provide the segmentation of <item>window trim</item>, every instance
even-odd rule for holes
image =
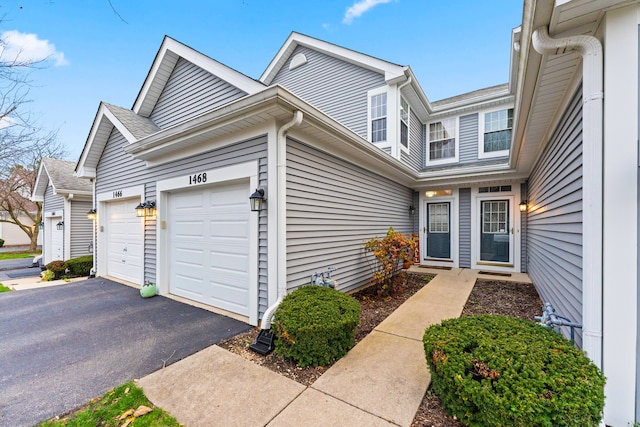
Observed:
[[[425,134],[426,132],[425,162],[425,166],[430,166],[446,164],[457,163],[459,160],[460,143],[459,128],[459,117],[458,116],[454,117],[444,117],[438,120],[433,121],[426,123]],[[436,123],[441,122],[445,120],[449,120],[451,119],[455,120],[455,155],[449,158],[432,160],[430,158],[430,125]]]
[[[513,122],[512,125],[512,138],[510,148],[506,150],[495,151],[491,152],[485,152],[484,149],[485,120],[485,115],[491,113],[504,110],[514,109],[514,106],[500,106],[500,107],[491,109],[483,110],[479,112],[478,122],[478,159],[487,159],[501,157],[508,157],[510,153],[511,147],[513,144]]]
[[[398,116],[399,122],[398,133],[398,144],[401,150],[407,153],[411,152],[410,151],[411,141],[411,106],[407,99],[400,94],[400,101],[398,109]],[[403,100],[407,105],[407,118],[406,122],[407,128],[407,146],[405,147],[402,142],[402,125],[404,122],[401,112],[402,108],[402,104]]]
[[[367,140],[371,143],[380,148],[392,147],[389,136],[389,119],[390,115],[389,104],[389,95],[387,85],[382,87],[370,90],[367,93]],[[372,142],[372,126],[371,103],[372,97],[383,93],[387,93],[387,112],[386,116],[387,124],[387,137],[385,141]]]

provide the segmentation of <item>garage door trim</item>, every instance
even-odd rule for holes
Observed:
[[[190,190],[214,184],[222,184],[226,182],[238,180],[248,180],[249,189],[256,189],[259,185],[258,173],[259,169],[258,160],[235,165],[206,170],[193,171],[188,175],[186,175],[156,182],[158,222],[158,240],[156,270],[157,285],[161,293],[169,294],[169,280],[170,252],[168,246],[168,238],[167,225],[169,220],[168,201],[170,192],[183,189]],[[251,212],[249,216],[249,301],[249,315],[248,322],[253,325],[257,325],[258,317],[258,212]],[[245,208],[249,210],[249,199]],[[206,179],[201,179],[206,175]]]

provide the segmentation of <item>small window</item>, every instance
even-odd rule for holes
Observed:
[[[456,156],[456,121],[455,117],[438,122],[429,124],[429,135],[428,160],[430,161],[447,160],[455,160]]]
[[[489,112],[484,114],[483,123],[483,133],[481,136],[481,153],[488,157],[507,155],[511,144],[513,121],[513,108]]]
[[[401,97],[400,110],[400,139],[401,145],[405,148],[409,149],[409,123],[410,109],[409,105],[405,99]]]
[[[383,93],[371,96],[370,108],[371,126],[371,141],[376,142],[387,141],[387,94]]]

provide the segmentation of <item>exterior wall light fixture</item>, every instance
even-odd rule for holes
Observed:
[[[251,211],[261,211],[263,206],[263,202],[266,200],[264,196],[265,192],[263,188],[258,188],[249,198]]]
[[[87,219],[90,220],[95,220],[97,216],[97,210],[94,208],[87,212]]]
[[[145,201],[136,206],[135,210],[137,217],[146,218],[155,218],[156,216],[155,201]]]
[[[410,216],[414,216],[415,214],[415,207],[414,205],[410,205],[409,208],[409,212]]]
[[[526,212],[528,208],[528,202],[527,200],[523,200],[519,205],[520,212]]]
[[[56,224],[56,229],[59,230],[63,230],[64,228],[64,221],[61,221]]]

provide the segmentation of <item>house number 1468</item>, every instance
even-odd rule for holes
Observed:
[[[190,185],[194,184],[205,183],[207,182],[207,174],[205,173],[199,173],[201,174],[197,174],[191,175],[189,177],[189,183]]]

